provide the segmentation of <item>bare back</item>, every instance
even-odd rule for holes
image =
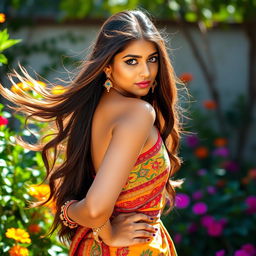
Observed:
[[[93,117],[92,126],[91,149],[92,159],[95,171],[97,172],[106,152],[111,140],[112,136],[113,128],[115,124],[123,115],[127,110],[132,109],[130,104],[134,104],[134,101],[142,101],[141,99],[131,98],[127,98],[123,96],[115,95],[103,95],[97,107]],[[158,137],[157,129],[153,126],[151,131],[145,143],[141,152],[142,153],[146,151],[154,145]],[[130,139],[133,140],[133,138]]]

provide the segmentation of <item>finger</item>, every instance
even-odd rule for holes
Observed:
[[[137,214],[133,216],[130,217],[131,221],[135,222],[142,221],[152,222],[154,219],[154,218],[144,214],[140,213],[138,214]]]
[[[155,236],[156,236],[156,234],[148,231],[142,230],[136,230],[134,233],[134,238],[146,238],[144,237],[149,238],[151,238]]]
[[[134,238],[132,244],[134,245],[138,244],[149,243],[151,239],[147,238]]]
[[[158,230],[158,229],[151,225],[146,223],[134,223],[133,226],[134,224],[134,229],[137,230],[145,230],[150,231],[154,233]]]

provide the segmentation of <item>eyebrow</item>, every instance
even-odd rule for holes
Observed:
[[[142,56],[129,54],[121,58],[131,57],[138,58],[142,58]],[[158,51],[152,53],[148,56],[151,56],[159,52],[156,52]]]

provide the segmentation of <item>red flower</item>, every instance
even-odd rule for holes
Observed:
[[[192,81],[193,79],[193,75],[191,73],[185,72],[181,74],[179,78],[181,78],[179,79],[183,81],[181,82],[187,83]]]
[[[40,232],[41,231],[41,227],[37,224],[32,224],[28,226],[28,229],[30,233],[35,233],[35,234]]]
[[[203,159],[201,158],[206,158],[208,156],[209,152],[207,148],[203,146],[196,148],[196,151],[195,149],[194,153],[198,158]]]
[[[219,137],[221,138],[216,138],[214,141],[214,145],[217,147],[223,147],[227,145],[227,139],[225,138],[223,138]]]
[[[254,179],[256,179],[256,169],[251,169],[248,174],[249,178]]]
[[[7,125],[8,123],[8,119],[4,118],[5,117],[0,116],[0,126],[3,125]]]
[[[205,100],[203,103],[203,105],[206,109],[211,110],[218,108],[217,107],[217,103],[213,100]]]
[[[154,161],[152,165],[153,170],[154,169],[158,169],[159,167],[159,162],[158,161]]]

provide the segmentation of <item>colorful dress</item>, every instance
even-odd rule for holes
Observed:
[[[110,247],[103,243],[96,242],[93,238],[91,229],[84,227],[79,227],[71,243],[69,255],[72,256],[177,256],[176,250],[172,240],[160,219],[161,213],[163,209],[165,197],[164,193],[164,189],[169,176],[170,166],[170,162],[168,154],[159,132],[158,130],[158,138],[156,144],[147,151],[139,155],[133,169],[131,171],[127,182],[121,192],[115,205],[112,217],[116,216],[121,213],[128,213],[132,212],[143,213],[149,216],[157,217],[157,221],[152,222],[152,225],[158,229],[156,236],[151,239],[148,243],[134,245],[127,247]]]

